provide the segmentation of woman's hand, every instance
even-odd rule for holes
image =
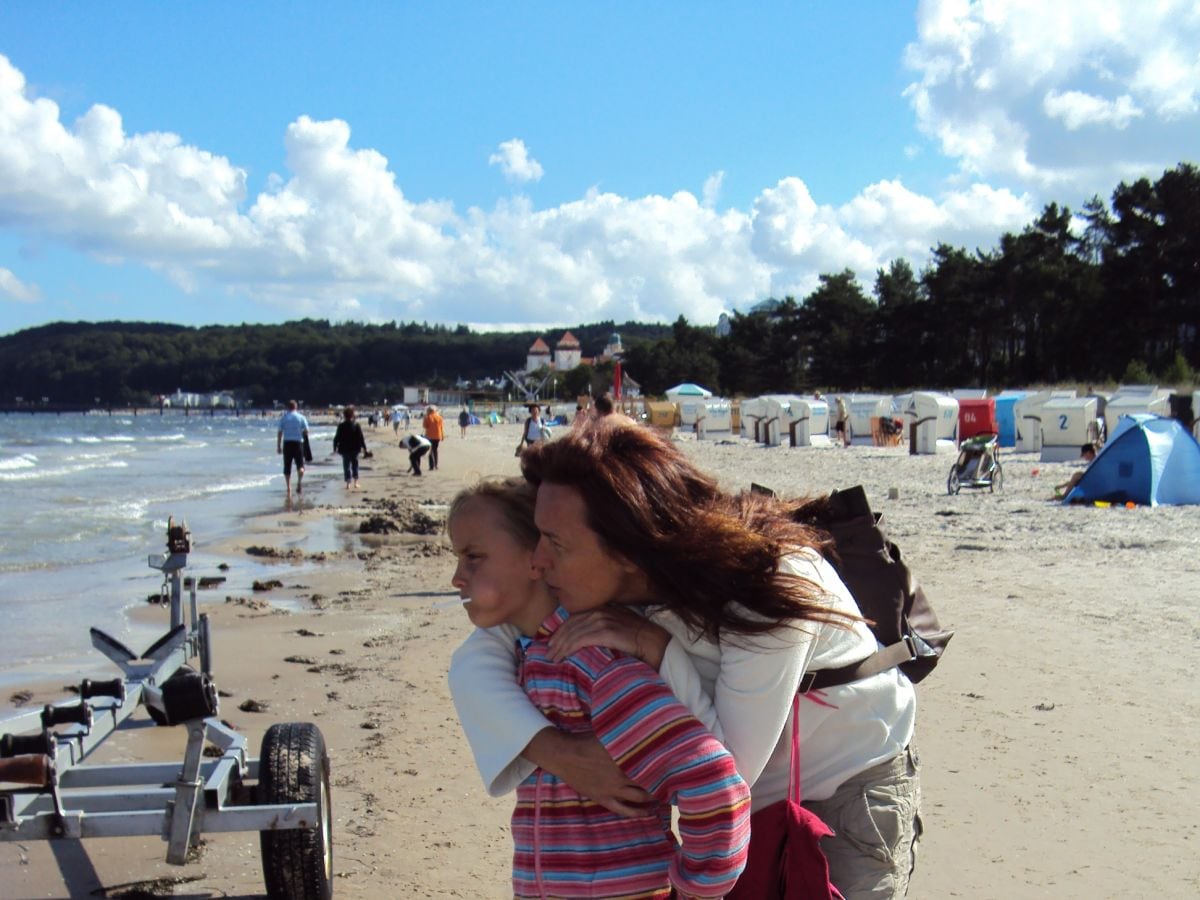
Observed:
[[[653,814],[648,806],[654,800],[651,796],[627,777],[596,738],[591,733],[567,734],[550,727],[537,733],[527,746],[522,754],[526,759],[561,779],[581,794],[616,814],[631,818],[643,817]]]
[[[617,650],[639,659],[658,670],[670,638],[669,632],[627,607],[611,605],[572,615],[550,637],[549,646],[553,661],[560,662],[583,647],[596,646]]]

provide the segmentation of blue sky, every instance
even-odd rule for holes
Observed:
[[[415,320],[502,327],[632,318],[705,322],[767,296],[808,293],[820,273],[852,268],[868,290],[877,268],[900,256],[920,267],[934,243],[990,248],[1004,231],[1020,230],[1051,200],[1078,208],[1087,197],[1195,157],[1200,135],[1200,12],[1193,2],[873,2],[854,3],[511,3],[6,4],[0,8],[0,334],[55,320],[153,320],[195,324],[284,321],[302,316],[361,321]]]

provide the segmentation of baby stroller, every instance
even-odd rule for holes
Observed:
[[[952,495],[958,494],[961,488],[987,488],[990,492],[1002,487],[1003,472],[999,457],[1000,448],[997,434],[981,434],[965,440],[961,443],[959,456],[950,471],[947,483],[948,493]]]

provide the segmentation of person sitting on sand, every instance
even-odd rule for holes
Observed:
[[[277,453],[282,454],[287,497],[291,499],[291,472],[294,463],[297,470],[297,494],[302,493],[302,481],[305,470],[304,443],[308,436],[308,424],[306,418],[298,412],[298,402],[290,399],[287,404],[287,410],[280,419],[277,434]]]
[[[1053,499],[1060,500],[1067,496],[1078,484],[1083,478],[1091,464],[1095,460],[1097,453],[1094,443],[1089,442],[1082,445],[1080,449],[1080,458],[1088,464],[1085,468],[1072,474],[1067,480],[1055,486]]]
[[[532,562],[540,534],[534,522],[535,489],[522,478],[484,481],[459,493],[450,506],[447,525],[457,563],[451,582],[459,591],[472,624],[502,634],[504,640],[522,648],[518,682],[528,697],[556,728],[566,733],[592,732],[618,766],[653,799],[647,815],[628,819],[592,802],[552,773],[538,768],[519,785],[512,823],[514,846],[512,886],[514,897],[723,897],[733,886],[744,867],[749,839],[749,790],[724,746],[688,712],[651,668],[636,658],[598,647],[582,648],[559,662],[552,653],[549,640],[570,614],[560,607]],[[671,803],[678,805],[678,843],[671,829]]]

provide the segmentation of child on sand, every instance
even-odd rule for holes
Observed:
[[[514,844],[513,887],[514,897],[722,897],[733,887],[745,864],[749,835],[749,791],[725,748],[696,720],[650,667],[636,659],[599,647],[587,648],[559,663],[552,662],[548,639],[568,616],[555,602],[531,561],[539,536],[533,517],[536,490],[522,479],[483,482],[458,494],[450,508],[447,526],[458,562],[452,581],[464,599],[469,619],[480,628],[506,627],[522,648],[518,678],[529,697],[560,730],[594,733],[626,775],[658,801],[649,816],[624,818],[585,798],[552,773],[539,768],[520,785],[512,822]],[[671,803],[678,805],[680,844],[671,831]]]

